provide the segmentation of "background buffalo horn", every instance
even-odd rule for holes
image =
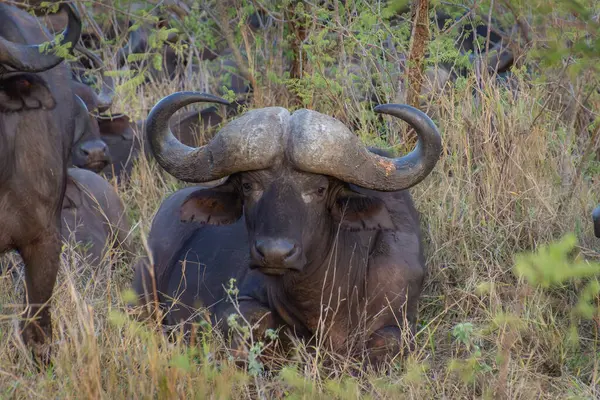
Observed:
[[[291,145],[288,150],[290,159],[299,169],[309,172],[333,176],[339,179],[365,188],[383,191],[394,191],[406,189],[420,182],[429,174],[439,159],[441,151],[441,137],[436,126],[428,116],[417,109],[407,105],[393,104],[386,104],[375,107],[375,112],[392,115],[405,121],[414,128],[419,138],[415,149],[404,157],[390,158],[380,156],[369,151],[360,140],[340,120],[309,110],[299,110],[292,115]]]
[[[593,221],[594,227],[594,232],[596,237],[600,238],[600,206],[597,206],[594,210],[592,214]]]
[[[240,171],[246,171],[266,168],[273,164],[274,157],[281,153],[281,140],[289,113],[285,108],[275,107],[251,111],[225,125],[208,144],[197,148],[186,146],[175,137],[169,127],[169,120],[173,114],[186,105],[198,102],[213,102],[227,105],[231,103],[219,97],[199,92],[177,92],[162,99],[153,107],[146,121],[146,136],[150,144],[151,151],[161,167],[176,178],[187,182],[200,183],[214,181]]]
[[[106,68],[100,57],[84,47],[77,45],[75,48],[87,58],[89,59],[95,69],[99,71],[102,76],[100,93],[97,95],[98,107],[98,112],[103,112],[109,109],[112,104],[115,92],[114,81],[111,77],[106,75]]]
[[[12,42],[0,37],[0,64],[6,65],[17,71],[24,72],[41,72],[52,68],[59,64],[64,59],[54,54],[44,54],[40,52],[41,45],[25,45]],[[81,22],[79,14],[77,10],[74,6],[62,3],[59,9],[68,13],[68,25],[62,33],[64,39],[63,44],[70,43],[72,50],[79,39],[81,32]],[[54,39],[47,51],[51,52],[57,45]]]

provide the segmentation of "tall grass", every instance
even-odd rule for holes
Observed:
[[[94,270],[78,257],[72,244],[65,245],[62,265],[52,302],[54,330],[53,367],[37,373],[15,329],[22,312],[22,283],[18,274],[0,274],[0,398],[267,398],[287,396],[291,398],[599,398],[598,319],[577,319],[578,345],[573,345],[570,326],[581,283],[574,280],[545,290],[514,273],[515,254],[531,251],[572,231],[578,237],[580,258],[600,261],[600,242],[593,237],[589,212],[600,199],[600,184],[580,163],[590,138],[587,127],[575,122],[582,110],[547,82],[562,79],[559,73],[547,71],[547,81],[540,82],[521,72],[514,75],[519,90],[515,93],[493,79],[470,74],[424,100],[423,108],[433,116],[443,135],[443,156],[430,176],[411,190],[421,215],[426,250],[428,274],[421,299],[415,352],[389,366],[387,373],[356,372],[356,360],[342,359],[328,366],[302,343],[297,343],[295,354],[280,367],[266,373],[236,367],[218,334],[199,334],[192,346],[185,345],[176,334],[169,338],[153,320],[140,322],[128,306],[133,262]],[[320,75],[317,60],[304,80],[294,82],[274,78],[285,67],[265,43],[250,42],[246,50],[263,79],[249,107],[278,105],[298,107],[298,97],[309,107],[334,116],[352,125],[366,143],[384,145],[399,153],[408,150],[402,124],[388,120],[389,128],[377,122],[355,83],[344,69],[328,77]],[[141,158],[135,168],[129,185],[117,186],[130,216],[137,258],[146,254],[144,243],[154,214],[163,198],[184,185],[160,170],[155,163]],[[216,75],[208,79],[190,78],[148,83],[135,89],[135,97],[121,91],[112,109],[128,113],[134,120],[143,119],[158,99],[175,91],[210,87],[210,92],[223,95]],[[370,82],[373,76],[383,81],[381,97],[393,102],[397,95],[392,81],[370,69],[364,41],[343,30],[347,53],[353,48],[360,63],[361,82]],[[5,264],[17,261],[14,254],[3,257]]]

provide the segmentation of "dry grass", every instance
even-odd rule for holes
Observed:
[[[532,287],[512,273],[514,254],[534,248],[572,231],[578,235],[581,254],[590,259],[600,259],[600,242],[593,238],[589,214],[600,198],[597,178],[576,175],[587,140],[586,132],[577,126],[572,105],[556,102],[556,92],[545,85],[519,80],[520,90],[516,97],[490,80],[479,90],[474,75],[458,84],[452,84],[426,104],[443,134],[444,154],[432,174],[412,191],[421,215],[426,247],[428,275],[421,302],[416,351],[404,361],[391,366],[387,374],[353,374],[353,360],[342,360],[328,368],[300,343],[295,357],[270,374],[256,376],[232,365],[218,335],[202,335],[191,348],[176,339],[170,341],[153,322],[141,323],[129,317],[126,307],[132,264],[97,270],[78,262],[72,247],[67,245],[53,300],[54,336],[54,365],[44,373],[35,372],[15,330],[21,312],[22,283],[9,274],[0,275],[0,398],[269,398],[273,397],[314,398],[599,398],[598,326],[590,322],[579,323],[580,345],[574,348],[567,343],[569,311],[575,303],[576,284],[549,291]],[[142,158],[135,169],[130,185],[118,187],[129,213],[138,256],[145,253],[143,242],[160,201],[183,185]],[[372,115],[360,105],[349,81],[342,89],[347,101],[326,86],[312,92],[312,108],[358,124],[358,132],[368,143],[383,143],[376,133]],[[135,119],[143,118],[158,99],[177,90],[198,88],[204,83],[187,80],[181,84],[171,81],[145,85],[132,97],[120,96],[112,110],[123,110]],[[289,92],[280,84],[267,83],[258,92],[252,106],[293,105]],[[401,134],[386,140],[396,151],[405,150]],[[280,67],[274,62],[266,64],[276,72]],[[214,84],[211,92],[221,93]]]

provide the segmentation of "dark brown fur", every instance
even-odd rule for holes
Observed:
[[[104,116],[97,119],[102,140],[108,145],[109,151],[111,158],[111,163],[102,170],[102,173],[109,179],[116,177],[118,181],[125,180],[126,182],[130,175],[134,164],[142,149],[141,143],[136,126],[132,123],[127,115],[113,116],[115,117]]]

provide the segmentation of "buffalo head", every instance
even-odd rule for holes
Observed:
[[[182,220],[216,225],[233,223],[244,216],[250,244],[251,265],[270,275],[280,275],[289,270],[299,271],[319,260],[338,229],[359,230],[379,230],[394,229],[394,224],[384,202],[371,194],[375,191],[398,191],[412,187],[426,177],[436,164],[441,152],[441,137],[435,125],[424,113],[407,105],[391,104],[376,106],[376,112],[395,116],[409,123],[417,133],[419,140],[415,149],[404,157],[390,158],[372,152],[340,121],[317,112],[304,109],[292,113],[279,106],[250,111],[225,125],[207,145],[196,148],[188,147],[177,140],[169,128],[169,119],[178,109],[195,102],[215,102],[226,104],[224,100],[214,96],[192,92],[180,92],[163,98],[153,109],[147,119],[146,132],[152,151],[159,164],[172,175],[187,182],[205,183],[218,180],[213,188],[194,192],[182,205],[180,215]]]

